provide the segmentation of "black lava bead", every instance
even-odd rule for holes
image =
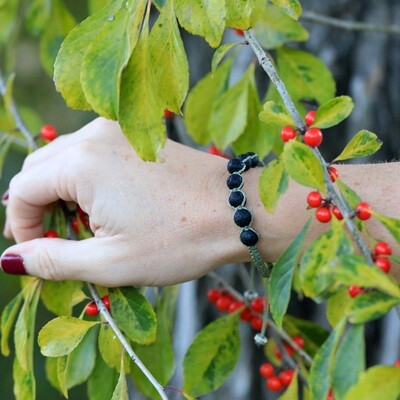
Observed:
[[[237,158],[235,158],[228,161],[227,168],[228,172],[231,173],[241,171],[244,167],[245,166],[243,162]]]
[[[229,197],[228,201],[231,206],[235,208],[240,206],[244,206],[246,201],[246,199],[245,195],[242,191],[236,190],[231,192]]]
[[[248,229],[243,230],[240,235],[240,239],[243,244],[247,246],[255,246],[257,243],[259,239],[259,237],[256,231],[255,232],[252,228],[248,228]]]
[[[227,185],[229,189],[239,189],[243,184],[243,178],[240,174],[236,173],[230,175],[227,180]]]
[[[249,210],[245,208],[241,208],[241,209],[236,210],[234,216],[234,223],[240,227],[244,227],[247,226],[251,223],[252,219],[252,215],[250,211]]]

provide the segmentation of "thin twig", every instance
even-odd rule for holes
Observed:
[[[269,56],[261,47],[257,40],[254,36],[252,30],[243,31],[246,39],[252,48],[261,66],[267,74],[279,93],[283,102],[294,121],[296,126],[300,133],[304,133],[306,129],[306,125],[295,106],[284,84],[280,78]],[[345,219],[346,224],[357,245],[367,262],[372,265],[373,261],[369,250],[355,224],[352,218],[353,211],[344,199],[339,196],[330,180],[326,162],[317,148],[313,148],[313,152],[319,160],[323,169],[325,184],[330,196],[342,213]]]
[[[400,35],[400,26],[396,25],[385,25],[373,24],[355,21],[350,21],[326,16],[314,13],[315,12],[303,12],[301,19],[308,22],[318,23],[336,28],[345,29],[343,30],[362,31],[389,34]]]
[[[209,276],[220,284],[222,285],[225,290],[233,295],[237,300],[241,301],[246,302],[246,300],[244,296],[229,284],[226,280],[216,273],[214,272],[209,272],[207,275]]]
[[[163,400],[168,400],[168,398],[164,391],[164,389],[154,377],[138,357],[116,324],[114,320],[111,316],[103,302],[100,298],[94,285],[89,282],[88,286],[92,297],[96,304],[101,315],[105,319],[132,360],[143,373],[149,381],[157,391]]]

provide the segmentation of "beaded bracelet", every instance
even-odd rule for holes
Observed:
[[[242,190],[244,182],[242,173],[253,167],[261,166],[262,164],[256,154],[252,152],[249,152],[238,156],[230,160],[227,165],[227,169],[230,175],[227,180],[227,187],[229,188],[230,192],[228,200],[229,205],[235,210],[234,219],[235,224],[241,228],[240,239],[241,242],[248,247],[254,265],[263,277],[269,277],[270,273],[269,268],[266,266],[256,245],[259,239],[258,233],[250,226],[252,221],[252,213],[245,207],[246,201],[246,195]]]

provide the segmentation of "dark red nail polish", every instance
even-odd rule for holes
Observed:
[[[1,259],[1,267],[5,273],[16,275],[27,275],[27,273],[25,269],[24,264],[23,258],[19,255],[13,254],[4,254]]]

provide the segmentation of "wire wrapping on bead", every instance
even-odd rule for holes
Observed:
[[[250,226],[252,222],[252,213],[246,206],[246,196],[242,189],[243,189],[244,180],[242,174],[244,172],[251,168],[263,165],[255,153],[250,152],[238,156],[230,160],[227,165],[227,169],[230,175],[227,180],[227,186],[230,191],[228,199],[228,204],[235,210],[234,217],[234,221],[237,226],[241,228],[240,237],[241,242],[248,247],[254,265],[263,277],[269,277],[270,271],[262,259],[261,255],[256,245],[259,239],[258,233]]]

